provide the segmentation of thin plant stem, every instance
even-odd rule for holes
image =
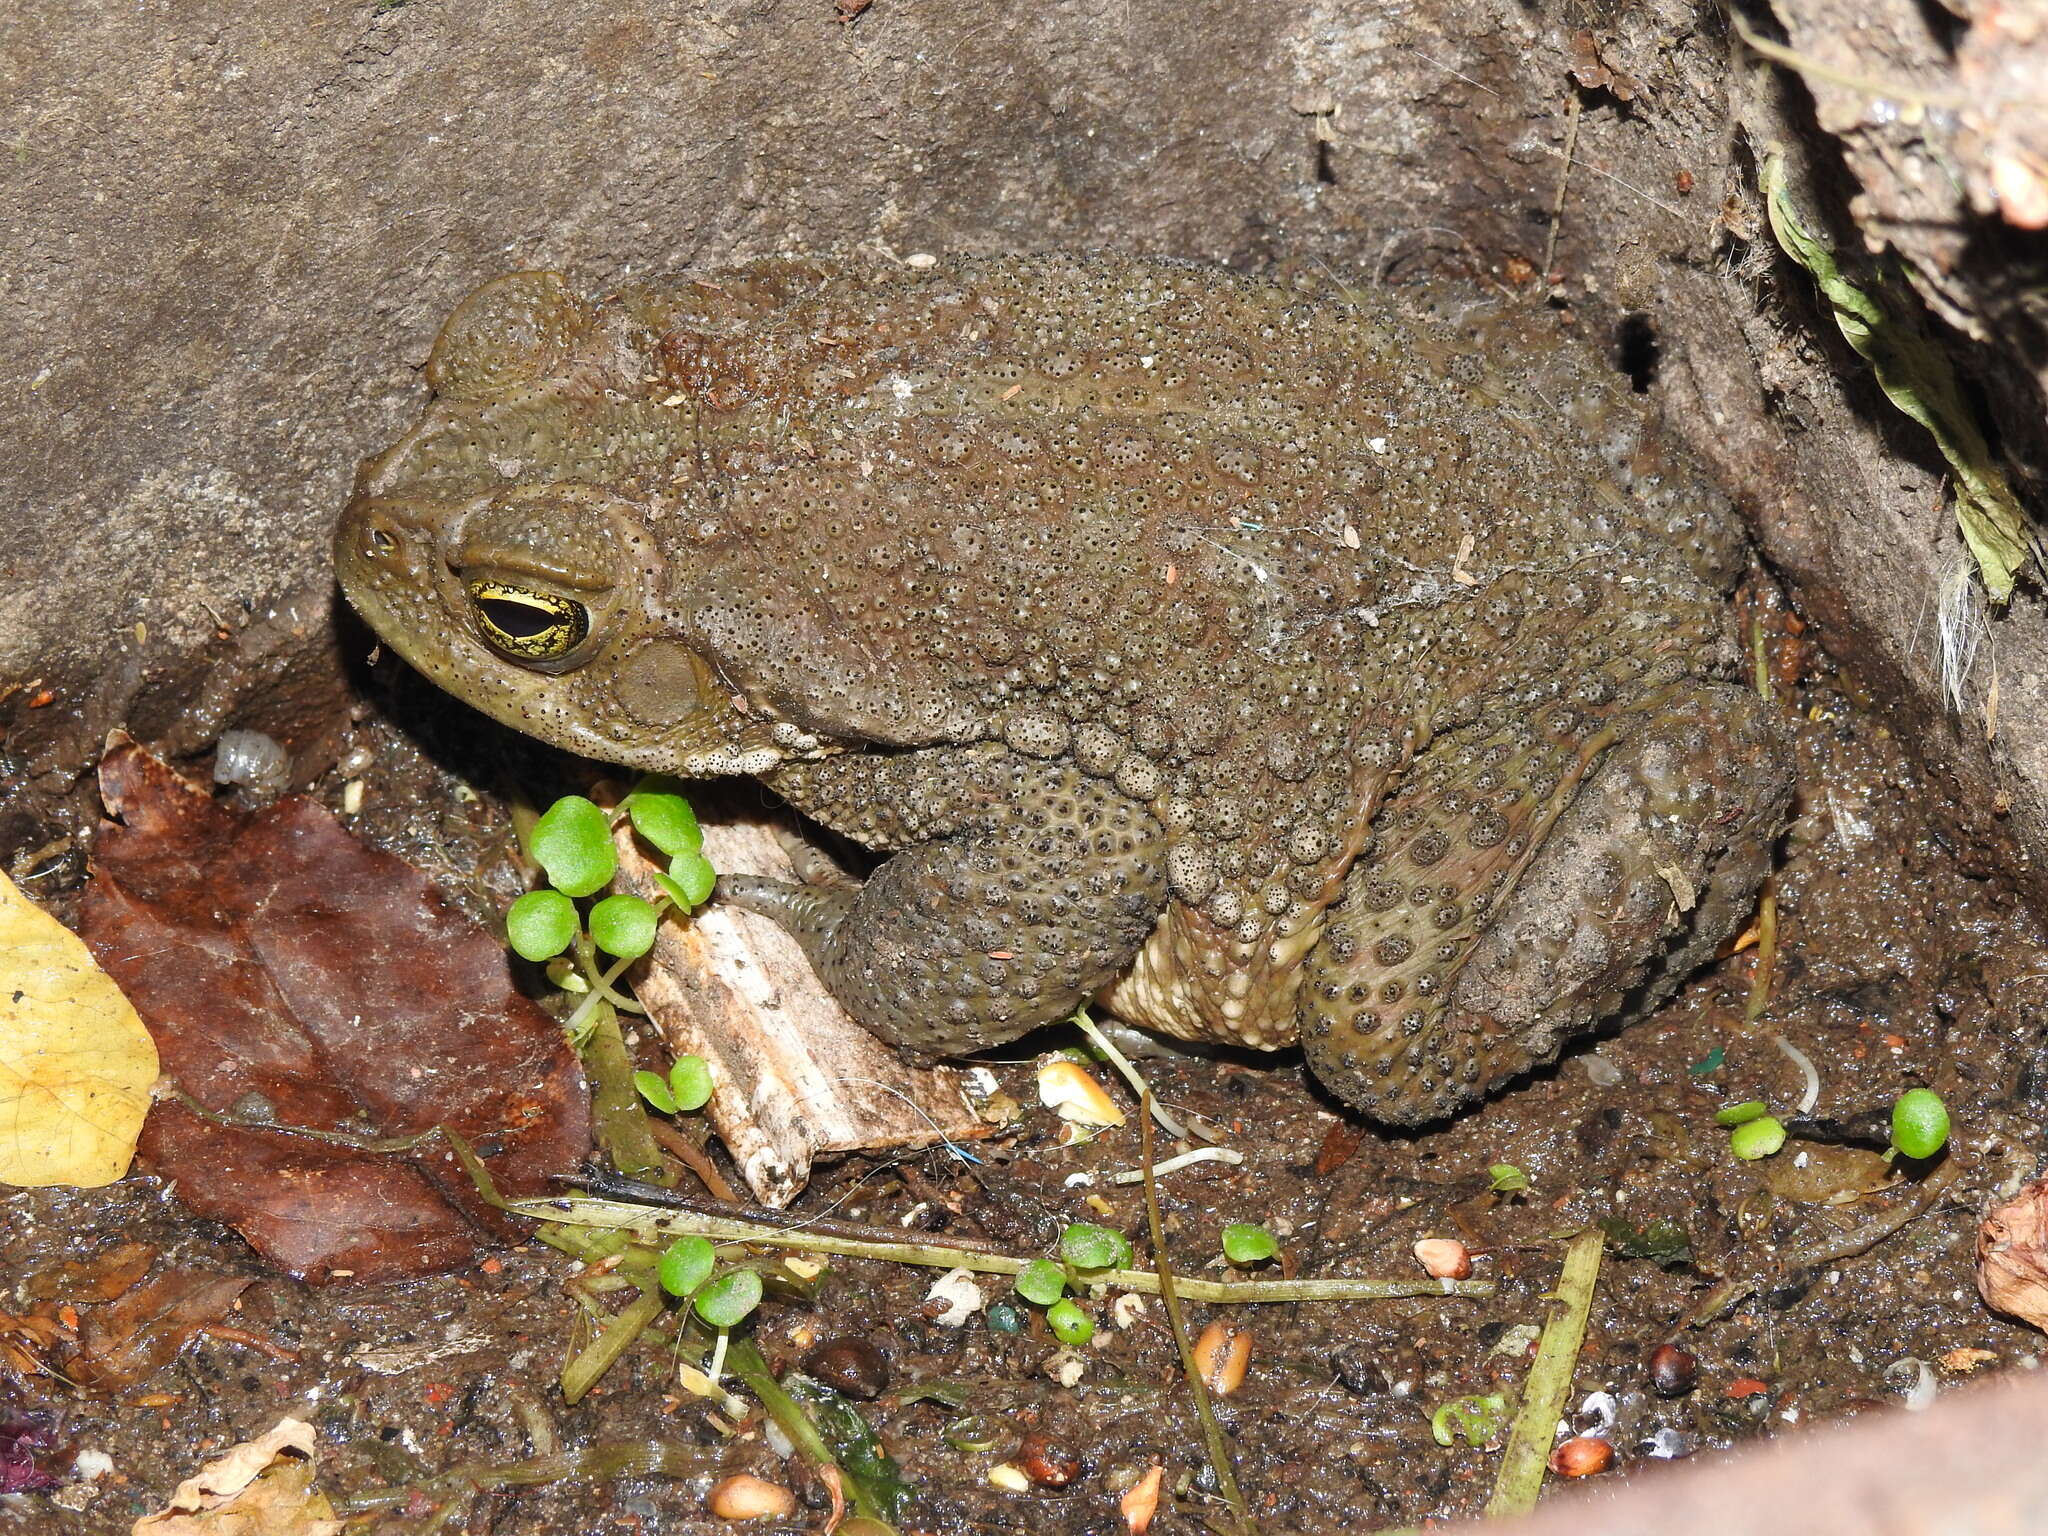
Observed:
[[[1152,1175],[1154,1143],[1149,1087],[1142,1092],[1141,1163],[1146,1172],[1144,1187],[1148,1225],[1161,1296],[1201,1428],[1207,1456],[1222,1496],[1234,1514],[1240,1531],[1250,1536],[1256,1529],[1236,1478],[1228,1441],[1215,1417],[1203,1375],[1195,1359],[1167,1255],[1156,1180]]]
[[[1564,1309],[1547,1324],[1528,1377],[1497,1476],[1495,1490],[1484,1512],[1488,1520],[1528,1514],[1537,1502],[1559,1418],[1563,1412],[1582,1345],[1601,1266],[1604,1236],[1598,1229],[1589,1229],[1575,1237],[1567,1249],[1555,1297]]]
[[[940,1244],[862,1239],[678,1211],[626,1201],[571,1196],[509,1201],[503,1209],[538,1221],[628,1230],[644,1243],[662,1247],[661,1239],[695,1234],[717,1242],[743,1242],[946,1269],[960,1268],[979,1273],[1016,1275],[1036,1259]],[[1377,1300],[1419,1296],[1479,1297],[1494,1294],[1494,1283],[1482,1281],[1338,1278],[1228,1282],[1182,1278],[1175,1287],[1181,1297],[1205,1303],[1250,1303],[1337,1300]],[[1148,1270],[1109,1270],[1087,1274],[1087,1284],[1153,1295],[1162,1294],[1159,1274]]]

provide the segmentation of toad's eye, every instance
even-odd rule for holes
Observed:
[[[482,636],[490,647],[512,661],[533,663],[556,660],[572,652],[590,633],[590,612],[582,603],[551,593],[502,582],[474,581],[467,587]]]

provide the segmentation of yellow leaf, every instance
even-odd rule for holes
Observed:
[[[69,1185],[92,1187],[113,1182],[127,1173],[159,1068],[155,1046],[132,1006],[75,935],[28,900],[5,875],[0,873],[0,1182],[22,1186]]]

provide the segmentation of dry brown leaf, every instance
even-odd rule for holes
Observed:
[[[2048,1329],[2048,1252],[2044,1252],[2044,1242],[2048,1242],[2048,1176],[2025,1185],[2013,1199],[1991,1210],[1981,1224],[1977,1242],[1976,1279],[1980,1294],[1989,1306],[2039,1328]]]
[[[158,1073],[157,1050],[134,1009],[77,937],[27,899],[6,875],[0,873],[0,1182],[23,1186],[71,1185],[92,1188],[117,1181],[128,1171]]]
[[[315,1434],[310,1423],[287,1417],[265,1435],[234,1447],[181,1484],[165,1510],[134,1522],[130,1536],[335,1536],[343,1528],[324,1493],[312,1484]]]
[[[580,1066],[555,1020],[515,989],[504,946],[465,917],[414,867],[356,843],[322,806],[291,795],[252,815],[222,804],[129,741],[116,741],[100,765],[101,794],[118,820],[102,825],[79,922],[81,934],[151,1024],[166,1080],[190,1098],[165,1097],[142,1130],[139,1154],[151,1171],[174,1180],[187,1207],[236,1226],[271,1262],[302,1278],[372,1283],[446,1270],[472,1260],[481,1246],[524,1233],[486,1203],[443,1139],[422,1140],[403,1153],[386,1153],[241,1120],[405,1139],[441,1126],[465,1136],[508,1195],[551,1191],[550,1175],[574,1168],[589,1143],[589,1101]]]

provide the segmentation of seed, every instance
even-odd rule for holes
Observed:
[[[1251,1355],[1253,1336],[1250,1329],[1219,1319],[1210,1323],[1195,1344],[1193,1352],[1197,1368],[1209,1391],[1219,1396],[1228,1396],[1237,1390],[1245,1380]]]
[[[1086,1127],[1111,1127],[1123,1125],[1125,1117],[1098,1082],[1084,1069],[1071,1060],[1061,1057],[1047,1061],[1038,1072],[1038,1089],[1042,1104],[1054,1109],[1067,1121]]]
[[[1648,1362],[1650,1378],[1655,1391],[1662,1397],[1680,1397],[1693,1390],[1697,1381],[1697,1360],[1691,1353],[1668,1341],[1653,1351]]]
[[[796,1497],[790,1489],[744,1473],[729,1476],[714,1484],[707,1496],[707,1507],[714,1516],[731,1521],[741,1521],[767,1517],[786,1518],[794,1514],[797,1507]]]
[[[1550,1470],[1561,1477],[1576,1478],[1603,1473],[1613,1465],[1614,1453],[1611,1445],[1605,1440],[1589,1436],[1581,1436],[1565,1441],[1554,1450],[1549,1459]]]
[[[995,1486],[1011,1492],[1028,1492],[1032,1485],[1029,1478],[1022,1468],[1013,1463],[1006,1462],[991,1468],[988,1474],[988,1481]]]
[[[1155,1463],[1138,1483],[1128,1490],[1120,1501],[1119,1507],[1131,1536],[1144,1536],[1157,1512],[1163,1477],[1163,1465]]]
[[[1014,1460],[1032,1482],[1043,1487],[1065,1487],[1081,1474],[1082,1464],[1078,1456],[1064,1443],[1042,1430],[1031,1430],[1023,1436]]]
[[[865,1339],[847,1336],[824,1341],[804,1356],[804,1368],[811,1376],[849,1397],[864,1401],[872,1400],[888,1387],[890,1376],[888,1363],[879,1349]]]
[[[1473,1271],[1470,1252],[1462,1242],[1447,1238],[1426,1238],[1416,1242],[1413,1247],[1414,1255],[1427,1274],[1438,1279],[1461,1280],[1469,1278]]]

